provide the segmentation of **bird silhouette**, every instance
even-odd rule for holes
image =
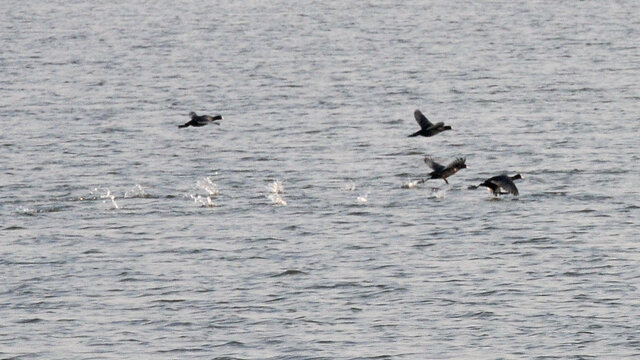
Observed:
[[[420,110],[416,109],[414,112],[414,116],[421,129],[418,131],[408,136],[409,137],[414,137],[420,135],[420,136],[429,137],[433,136],[441,132],[452,129],[451,126],[445,126],[443,122],[439,122],[433,125]]]
[[[453,161],[449,164],[446,167],[436,162],[430,157],[425,157],[424,161],[433,171],[429,174],[429,178],[424,179],[420,181],[421,183],[425,182],[430,179],[436,179],[441,178],[448,184],[447,178],[453,175],[462,169],[467,168],[466,162],[466,158],[458,158]]]
[[[223,116],[218,114],[214,116],[204,115],[198,115],[194,112],[190,112],[189,116],[191,117],[191,120],[184,124],[177,127],[182,128],[191,126],[195,127],[199,127],[207,125],[210,123],[215,123],[213,124],[220,125],[214,121],[220,120],[224,120]]]
[[[486,180],[482,183],[476,186],[469,186],[469,189],[476,189],[481,186],[486,187],[491,191],[494,196],[502,195],[507,194],[511,194],[515,196],[519,196],[519,192],[513,181],[519,179],[525,178],[519,173],[511,177],[505,174],[492,177]],[[506,190],[501,192],[501,189]]]

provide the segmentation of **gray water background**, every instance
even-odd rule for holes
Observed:
[[[4,1],[0,13],[0,358],[5,359],[502,359],[640,358],[639,180],[640,80],[640,3],[633,1],[407,1],[403,2],[167,1]],[[466,187],[503,172],[523,174],[519,196],[495,199],[484,191]],[[413,187],[429,171],[421,160],[428,154],[445,163],[464,155],[469,167],[450,178],[450,186],[438,179]],[[406,138],[417,129],[412,113],[418,107],[433,121],[445,121],[454,129],[431,138]],[[221,125],[177,130],[192,111],[226,116]]]

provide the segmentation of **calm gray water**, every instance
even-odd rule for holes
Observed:
[[[0,16],[0,123],[0,359],[543,359],[640,358],[640,182],[638,134],[640,130],[640,4],[636,1],[385,2],[183,1],[3,1]],[[486,190],[466,188],[501,172],[522,173],[519,197],[493,198]],[[421,159],[427,154],[444,163],[462,155],[470,166],[449,179],[414,184],[429,171]],[[417,129],[412,112],[418,107],[433,121],[445,121],[454,129],[430,138],[406,138]],[[178,129],[192,111],[226,116],[220,126]]]

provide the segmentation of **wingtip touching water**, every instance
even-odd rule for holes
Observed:
[[[511,176],[504,174],[492,177],[488,179],[476,186],[469,186],[469,189],[476,189],[479,187],[486,187],[494,196],[510,194],[515,196],[519,196],[519,192],[513,180],[524,179],[523,175],[519,173],[518,174]]]

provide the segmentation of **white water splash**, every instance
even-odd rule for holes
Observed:
[[[432,188],[430,196],[430,198],[439,199],[443,199],[445,196],[447,192],[447,189],[443,188]]]
[[[353,181],[349,183],[344,185],[343,186],[341,189],[343,191],[355,191],[356,189],[356,185]]]
[[[286,206],[287,204],[287,202],[279,195],[281,194],[269,194],[268,197],[272,202],[273,204],[281,206]]]
[[[34,215],[38,213],[38,210],[34,208],[30,208],[25,206],[20,206],[15,210],[19,213],[25,215]]]
[[[273,204],[281,206],[283,206],[287,205],[287,202],[283,199],[282,195],[284,191],[283,187],[280,181],[279,180],[275,180],[267,186],[267,188],[270,192],[267,197],[271,200]]]
[[[93,188],[95,189],[91,192],[94,194],[99,194],[99,198],[103,200],[104,198],[103,203],[107,203],[108,200],[110,200],[115,209],[121,209],[115,200],[117,198],[111,192],[109,188]]]
[[[421,182],[420,180],[415,180],[411,181],[406,182],[408,183],[403,184],[402,188],[411,189],[413,189],[417,187]]]
[[[217,186],[209,177],[205,177],[204,179],[198,180],[196,184],[199,187],[207,192],[209,196],[214,196],[219,195],[219,190]]]
[[[363,195],[359,195],[356,200],[358,204],[366,204],[368,201],[368,197],[369,193],[368,192]]]
[[[196,187],[203,190],[208,194],[204,196],[198,194],[192,193],[188,195],[194,202],[197,206],[202,207],[214,207],[218,205],[211,199],[220,193],[217,185],[212,181],[210,177],[206,177],[196,181]]]
[[[272,193],[277,194],[282,194],[284,190],[282,185],[280,181],[279,180],[275,180],[267,186],[268,190]]]
[[[144,198],[149,196],[149,195],[146,191],[140,184],[136,184],[134,187],[124,193],[124,198]]]
[[[216,205],[212,200],[210,196],[203,197],[203,196],[191,194],[189,195],[194,201],[194,203],[201,207],[215,207]]]

